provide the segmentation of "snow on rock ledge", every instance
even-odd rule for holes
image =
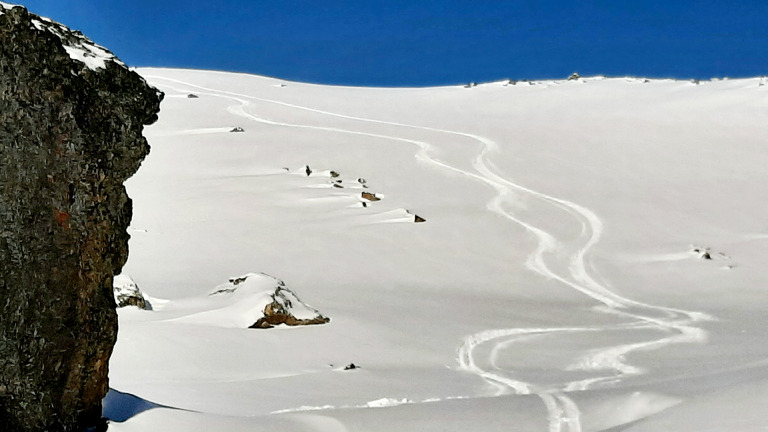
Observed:
[[[110,51],[106,48],[94,42],[79,31],[72,30],[61,24],[44,17],[40,17],[34,16],[30,21],[36,30],[44,32],[50,32],[61,40],[62,46],[71,59],[75,60],[84,65],[89,69],[94,71],[106,68],[106,62],[110,61],[124,67],[126,65],[121,61]],[[0,15],[15,10],[27,9],[23,6],[0,2]]]

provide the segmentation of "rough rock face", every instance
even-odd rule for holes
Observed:
[[[122,183],[136,171],[150,149],[142,135],[143,125],[155,122],[162,95],[103,48],[78,33],[27,12],[24,8],[0,3],[0,305],[0,429],[4,432],[29,431],[82,431],[100,424],[101,403],[108,390],[107,366],[118,331],[112,287],[112,275],[119,273],[127,257],[128,226],[131,215],[131,204]]]

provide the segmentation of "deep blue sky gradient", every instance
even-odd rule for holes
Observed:
[[[564,78],[573,72],[590,75],[692,78],[768,76],[768,0],[696,1],[652,0],[559,1],[545,0],[511,1],[363,1],[307,0],[240,1],[150,0],[119,1],[101,0],[19,0],[33,12],[56,20],[82,32],[114,52],[131,66],[161,66],[246,72],[299,81],[332,84],[376,86],[421,86],[491,81],[505,78],[518,79]]]

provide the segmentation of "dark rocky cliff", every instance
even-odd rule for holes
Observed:
[[[142,135],[143,125],[154,123],[163,95],[115,58],[109,51],[58,24],[28,13],[24,8],[0,4],[0,307],[0,430],[5,432],[26,431],[84,431],[100,423],[102,399],[108,391],[108,363],[118,330],[112,286],[112,275],[119,273],[127,257],[127,229],[131,216],[131,204],[122,183],[137,170],[150,148]]]

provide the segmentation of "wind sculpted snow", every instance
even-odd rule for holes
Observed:
[[[325,326],[255,331],[181,320],[159,321],[139,309],[121,310],[121,332],[111,366],[113,388],[165,406],[187,410],[151,409],[115,426],[116,430],[179,430],[192,424],[236,430],[266,430],[277,425],[288,430],[518,430],[545,431],[654,430],[653,424],[677,430],[698,430],[693,417],[747,407],[738,399],[716,398],[717,393],[766,396],[768,387],[743,382],[767,383],[762,334],[765,243],[767,203],[754,199],[768,183],[765,172],[767,132],[760,121],[768,109],[761,79],[689,82],[597,78],[420,89],[372,89],[316,86],[245,75],[145,68],[139,72],[168,95],[158,124],[147,131],[154,152],[127,186],[135,204],[130,258],[125,268],[151,297],[175,299],[204,294],[225,276],[258,270],[277,276],[334,320]],[[363,183],[382,200],[361,206]],[[717,259],[704,260],[690,250],[710,248]],[[414,211],[428,220],[425,224],[380,222],[409,222]],[[331,169],[346,181],[333,187]],[[721,418],[719,431],[736,427]]]

